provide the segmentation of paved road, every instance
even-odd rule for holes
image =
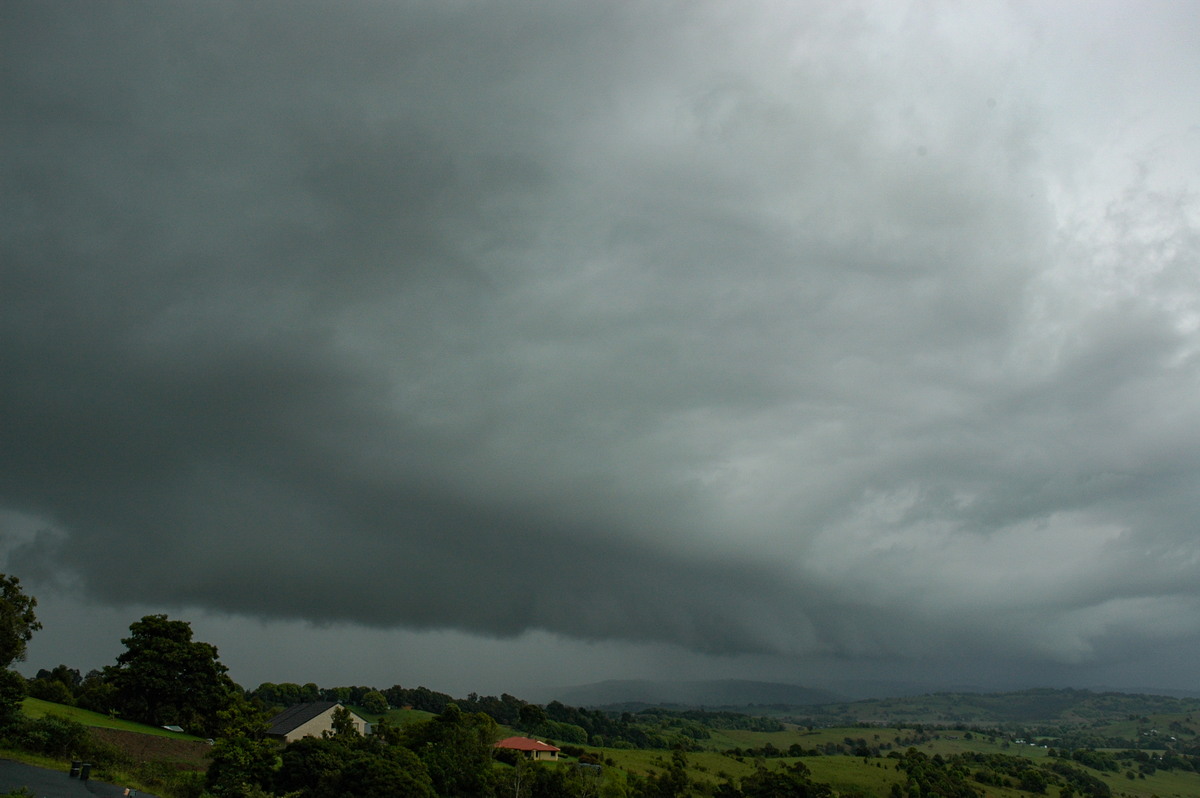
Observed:
[[[6,793],[24,787],[32,791],[36,798],[90,798],[90,796],[100,796],[104,798],[122,798],[125,788],[92,780],[84,782],[76,778],[70,778],[66,770],[50,770],[7,760],[0,759],[0,793]],[[156,798],[150,794],[138,792],[137,798]]]

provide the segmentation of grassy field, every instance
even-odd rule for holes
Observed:
[[[25,698],[23,704],[23,712],[28,718],[35,719],[50,715],[74,721],[88,727],[111,729],[142,734],[166,737],[179,740],[200,741],[199,737],[133,722],[78,708],[49,702],[34,698]]]
[[[830,784],[838,795],[887,798],[894,784],[904,785],[907,778],[887,752],[903,753],[911,746],[931,757],[939,753],[943,758],[966,752],[1025,757],[1036,761],[1048,758],[1049,750],[975,732],[941,729],[919,733],[907,728],[848,726],[810,729],[789,724],[783,731],[768,732],[713,729],[710,738],[699,743],[706,749],[687,753],[688,778],[696,783],[715,785],[748,777],[759,767],[779,769],[797,761],[797,757],[762,757],[752,753],[770,745],[782,754],[795,744],[806,750],[838,750],[835,754],[801,757],[815,781]],[[108,735],[122,735],[130,739],[106,738],[142,761],[159,758],[183,766],[183,752],[157,749],[195,743],[200,738],[31,698],[24,701],[24,713],[32,719],[49,715],[70,719]],[[1130,778],[1124,773],[1107,773],[1083,768],[1109,785],[1115,798],[1200,798],[1200,773],[1166,771]],[[1105,736],[1142,740],[1151,728],[1164,735],[1190,738],[1194,715],[1154,714],[1090,725],[1090,730]],[[580,746],[607,763],[605,779],[623,779],[620,772],[641,775],[665,772],[673,763],[670,751]],[[427,711],[394,709],[377,715],[353,707],[362,717],[376,724],[382,720],[400,726],[434,717]],[[1029,798],[1030,794],[1010,788],[976,785],[986,798]],[[846,756],[846,746],[880,750],[881,756]],[[1051,785],[1042,798],[1060,798],[1060,789]],[[512,730],[500,728],[500,736],[512,735]],[[189,766],[204,768],[198,759]],[[740,748],[741,754],[725,753]],[[572,766],[569,758],[562,766]]]
[[[918,696],[872,699],[849,703],[833,704],[784,712],[784,716],[793,716],[798,712],[816,718],[820,724],[852,723],[857,721],[948,724],[961,723],[989,726],[1002,724],[1051,725],[1063,723],[1111,722],[1119,719],[1175,713],[1200,713],[1200,699],[1117,693],[1098,693],[1082,690],[1033,689],[1006,693],[940,693]]]
[[[779,732],[759,732],[736,730],[714,730],[712,738],[703,742],[708,750],[687,753],[689,780],[718,784],[728,778],[739,780],[753,773],[756,767],[782,768],[798,760],[792,757],[762,758],[751,755],[734,756],[724,751],[761,749],[768,744],[783,752],[796,742],[807,751],[831,743],[844,746],[846,739],[865,742],[868,747],[890,745],[892,750],[902,754],[911,746],[931,757],[938,753],[943,757],[968,752],[1024,757],[1039,762],[1048,759],[1049,751],[1041,746],[1023,745],[974,733],[968,738],[964,731],[938,730],[916,743],[912,730],[881,727],[869,728],[852,726],[810,730],[795,726]],[[813,780],[830,784],[838,794],[887,797],[894,783],[903,786],[908,777],[897,769],[894,758],[837,755],[799,757],[810,770]],[[1146,777],[1129,778],[1123,773],[1107,773],[1075,765],[1110,785],[1114,798],[1200,798],[1200,773],[1159,771]],[[670,751],[636,750],[583,746],[617,769],[636,774],[664,772],[672,764]],[[1032,794],[1011,788],[974,784],[986,798],[1028,798]],[[1060,789],[1050,785],[1044,798],[1058,798]]]
[[[897,770],[895,761],[887,758],[867,758],[844,756],[800,757],[811,772],[813,780],[831,785],[837,794],[886,798],[894,784],[904,785],[907,775]],[[1200,794],[1200,774],[1161,771],[1145,778],[1128,779],[1124,774],[1105,773],[1087,768],[1081,768],[1110,785],[1114,798],[1197,798]],[[753,773],[758,764],[773,770],[784,767],[798,760],[788,757],[765,760],[746,757],[742,761],[714,752],[688,753],[688,778],[695,782],[718,784],[727,778],[739,780]],[[611,749],[588,749],[597,751],[603,759],[610,760],[617,769],[636,774],[663,772],[670,766],[670,752]],[[1029,798],[1030,793],[1011,788],[974,784],[986,798]],[[1051,785],[1043,798],[1059,798],[1060,789]]]
[[[1039,746],[1021,745],[985,735],[955,730],[937,730],[919,738],[912,730],[883,727],[866,728],[851,726],[814,729],[810,731],[803,727],[789,726],[785,730],[776,732],[762,732],[739,730],[714,730],[710,738],[699,743],[706,748],[721,751],[737,748],[746,749],[760,749],[769,744],[784,752],[796,743],[807,750],[824,748],[829,745],[845,746],[847,739],[870,748],[881,748],[884,754],[890,750],[902,752],[913,746],[930,755],[937,753],[945,756],[966,751],[1019,755],[1034,759],[1046,757],[1047,751]]]
[[[402,726],[416,721],[429,719],[435,717],[434,713],[421,710],[407,709],[389,709],[385,714],[371,713],[358,706],[348,705],[346,706],[371,724],[376,724],[385,719],[394,726]]]
[[[1200,795],[1200,775],[1193,773],[1185,773],[1160,771],[1143,779],[1130,780],[1123,776],[1105,774],[1104,779],[1111,787],[1114,795],[1123,795],[1143,797],[1157,796],[1161,798],[1195,798]]]
[[[846,793],[876,796],[887,796],[893,783],[905,784],[905,774],[897,771],[893,760],[871,758],[865,764],[863,758],[838,756],[806,758],[802,760],[809,768],[815,781],[828,783],[839,793]]]
[[[1112,737],[1120,737],[1128,739],[1147,739],[1158,737],[1165,740],[1173,737],[1183,741],[1194,741],[1200,734],[1200,718],[1194,713],[1157,713],[1149,715],[1095,725],[1091,729],[1097,733]]]

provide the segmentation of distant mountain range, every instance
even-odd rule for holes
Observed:
[[[732,679],[703,681],[611,680],[585,685],[547,690],[545,701],[556,700],[571,706],[617,708],[636,708],[648,706],[672,706],[718,708],[743,708],[751,706],[807,706],[848,701],[849,696],[829,690],[786,684]]]
[[[1073,708],[1083,714],[1103,714],[1117,706],[1128,712],[1173,711],[1183,706],[1166,697],[1183,700],[1200,698],[1195,691],[1173,690],[1146,690],[1136,691],[1105,688],[1082,690],[1043,688],[1003,692],[961,687],[934,691],[925,685],[885,682],[845,682],[832,689],[747,680],[728,679],[700,681],[609,680],[591,684],[549,689],[530,699],[542,704],[557,700],[569,706],[636,711],[647,707],[720,709],[753,713],[754,708],[790,709],[831,722],[884,717],[916,721],[1003,720],[1058,717]]]

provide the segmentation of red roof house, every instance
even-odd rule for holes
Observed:
[[[515,736],[503,739],[493,745],[497,748],[508,749],[520,752],[530,759],[537,760],[557,760],[560,749],[554,746],[532,738]]]

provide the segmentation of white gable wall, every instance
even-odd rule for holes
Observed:
[[[284,738],[285,742],[291,742],[306,737],[319,737],[326,731],[332,731],[333,716],[338,707],[330,708],[286,734]],[[366,735],[367,723],[351,711],[350,716],[356,730],[359,734]]]

